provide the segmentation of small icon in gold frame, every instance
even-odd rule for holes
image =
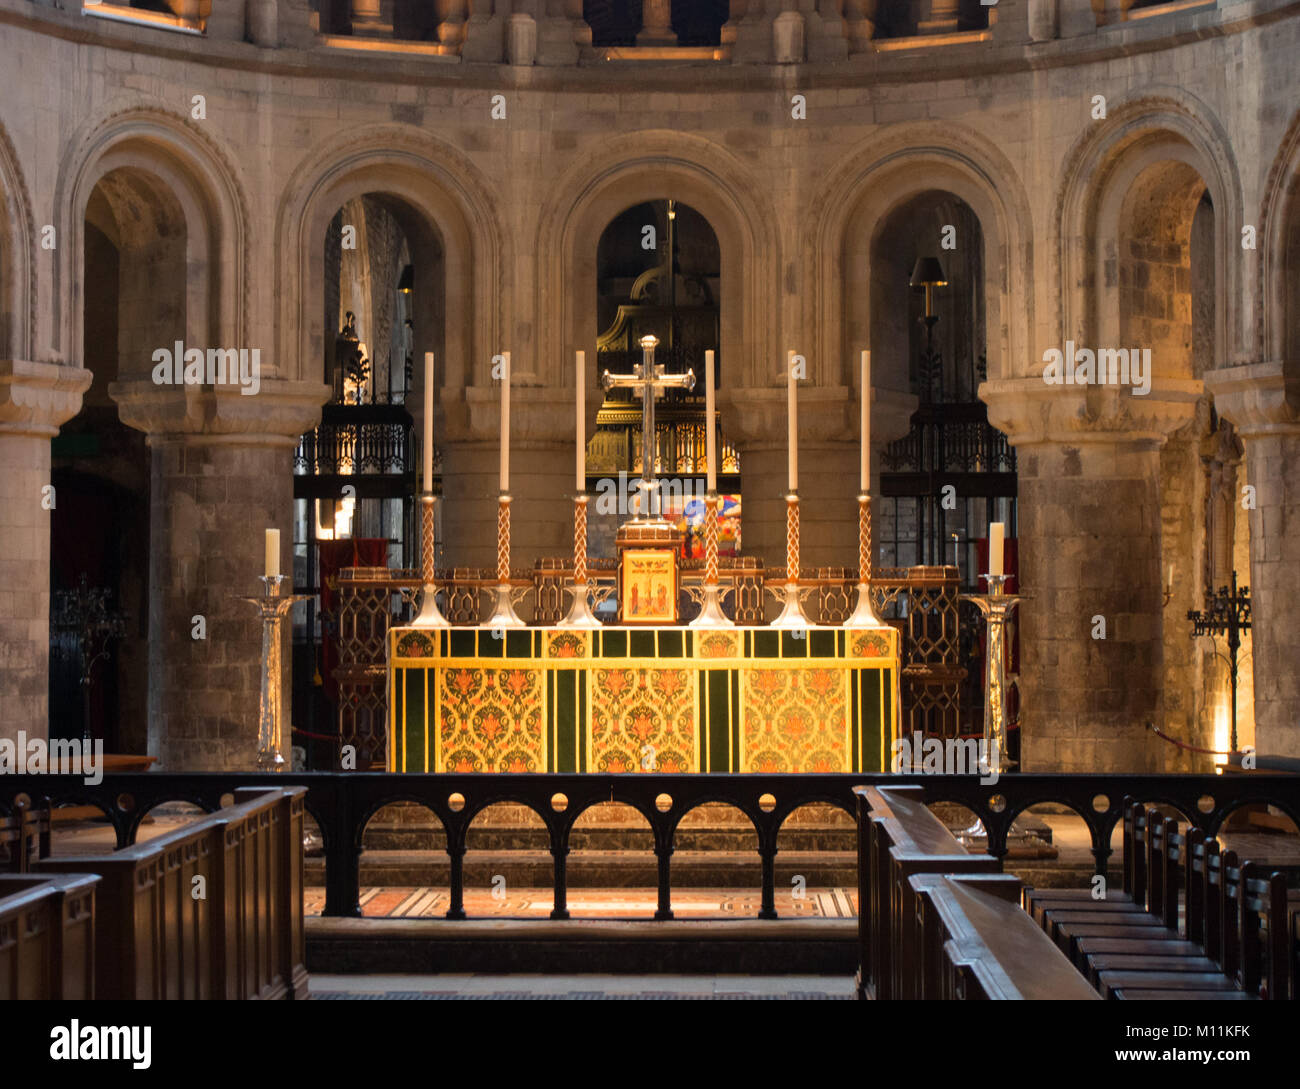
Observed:
[[[675,625],[678,621],[677,557],[675,550],[662,548],[646,549],[625,548],[621,553],[620,576],[620,621],[625,624],[644,624]]]

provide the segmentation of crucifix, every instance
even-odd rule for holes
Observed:
[[[654,478],[656,443],[655,434],[655,401],[660,391],[672,388],[694,389],[695,381],[693,369],[682,375],[664,375],[663,364],[655,365],[654,352],[659,340],[651,334],[641,338],[640,342],[643,352],[643,362],[635,367],[635,373],[631,375],[614,375],[607,370],[602,373],[602,384],[605,390],[616,388],[634,388],[643,401],[642,425],[643,429],[642,460],[643,464],[641,488],[645,495],[645,510],[651,519],[660,513],[657,504],[652,504],[652,496],[658,489]],[[638,516],[637,521],[650,520]]]

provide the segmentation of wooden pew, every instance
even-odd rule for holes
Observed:
[[[1023,886],[1013,875],[956,875],[922,874],[909,878],[917,903],[917,925],[923,931],[922,946],[928,952],[918,971],[917,997],[926,999],[1095,1000],[1100,997],[1020,905]]]
[[[33,867],[37,873],[94,873],[102,877],[96,924],[95,990],[98,997],[115,999],[304,998],[306,994],[302,834],[305,787],[244,789],[236,792],[234,805],[142,844],[107,854],[42,859]]]
[[[0,1000],[31,999],[94,999],[94,971],[96,931],[95,894],[99,879],[96,875],[71,873],[52,875],[0,875]]]
[[[915,912],[908,876],[919,873],[999,873],[1001,862],[989,855],[968,853],[937,817],[924,805],[924,791],[918,787],[858,787],[859,897],[859,931],[860,963],[857,979],[857,997],[883,1000],[910,997],[901,987],[912,985],[912,976],[904,970],[909,960],[919,955],[911,946],[915,931],[907,922]]]
[[[1095,900],[1091,886],[1083,889],[1025,888],[1023,900],[1024,906],[1034,919],[1041,922],[1045,913],[1053,909],[1066,910],[1081,906],[1102,910],[1121,912],[1135,906],[1135,889],[1137,893],[1136,903],[1144,902],[1146,882],[1146,862],[1144,849],[1146,821],[1145,810],[1138,804],[1126,798],[1122,805],[1122,888],[1118,891],[1108,889],[1105,900]]]
[[[46,806],[18,806],[10,817],[0,816],[0,873],[27,873],[36,859],[49,854],[51,829],[51,809]]]

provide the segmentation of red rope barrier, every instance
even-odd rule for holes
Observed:
[[[1148,729],[1162,739],[1182,749],[1202,754],[1227,757],[1233,755],[1231,753],[1195,746],[1178,740],[1165,734],[1151,723],[1147,723]]]

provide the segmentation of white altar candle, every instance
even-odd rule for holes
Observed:
[[[280,530],[268,527],[265,531],[265,575],[269,578],[279,576],[280,572]]]
[[[717,482],[716,459],[715,411],[715,358],[713,350],[706,350],[705,355],[706,385],[706,453],[707,493],[716,493]]]
[[[860,455],[860,494],[868,494],[870,483],[869,453],[870,445],[870,400],[871,396],[870,351],[864,349],[861,353],[861,409],[860,440],[861,444]]]
[[[504,365],[502,382],[500,433],[500,478],[499,485],[501,493],[509,493],[509,431],[510,409],[510,352],[503,352]]]
[[[797,390],[794,363],[795,351],[789,350],[787,354],[788,389],[788,489],[791,494],[797,491],[798,475],[797,448]]]
[[[423,492],[432,493],[433,459],[433,409],[434,387],[434,353],[426,352],[424,356],[424,408],[423,431]]]
[[[991,523],[989,529],[989,575],[999,576],[1004,574],[1004,541],[1005,527],[1003,523]]]
[[[585,352],[579,349],[576,353],[576,462],[575,477],[577,494],[582,494],[586,490],[585,437]]]

